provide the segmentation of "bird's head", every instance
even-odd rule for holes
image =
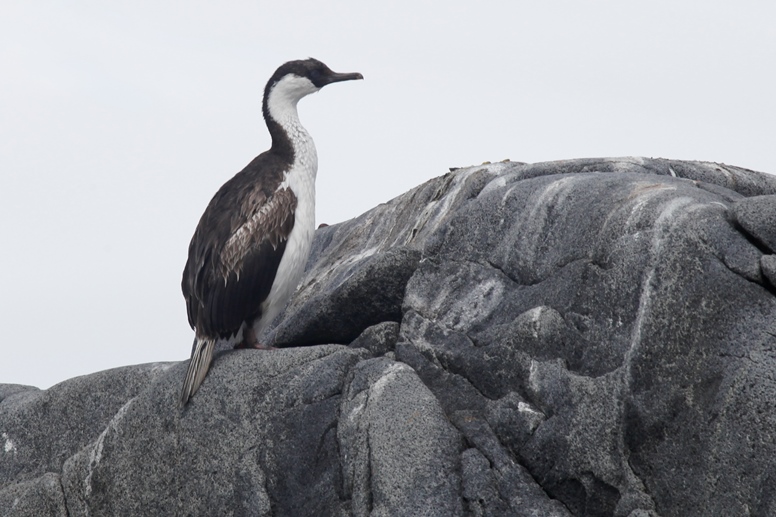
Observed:
[[[278,68],[269,80],[265,88],[264,101],[266,107],[285,105],[290,105],[295,107],[300,99],[319,90],[326,85],[336,82],[363,79],[362,73],[335,73],[327,65],[313,58],[304,60],[292,61],[285,63]]]

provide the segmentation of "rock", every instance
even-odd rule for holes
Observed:
[[[10,388],[6,384],[0,392],[15,393],[0,399],[0,441],[3,445],[0,455],[0,489],[9,483],[32,480],[48,472],[60,473],[65,460],[96,439],[126,400],[142,390],[149,381],[165,372],[171,364],[155,363],[109,370],[68,380],[46,390]]]
[[[763,255],[761,258],[761,268],[763,273],[768,280],[772,286],[776,287],[776,255]]]
[[[377,356],[386,354],[394,350],[398,337],[400,326],[397,322],[388,321],[368,328],[363,332],[353,341],[348,346],[352,348],[364,348],[371,351],[372,354]]]
[[[46,516],[67,517],[68,513],[59,475],[51,473],[47,473],[35,479],[13,484],[0,490],[0,509],[4,509],[3,516],[8,517],[33,517]]]
[[[269,341],[277,347],[333,343],[346,344],[351,342],[370,326],[387,321],[397,322],[401,320],[401,309],[405,286],[415,269],[420,258],[420,251],[400,247],[362,258],[356,263],[357,269],[350,275],[336,280],[336,285],[329,284],[324,292],[309,298],[303,303],[295,307],[291,315],[279,324]]]
[[[448,516],[463,515],[459,492],[460,482],[460,454],[463,446],[459,434],[451,424],[436,399],[409,366],[384,358],[377,358],[361,363],[355,367],[342,406],[337,432],[343,460],[344,496],[352,501],[351,510],[353,515],[377,516],[409,515]]]
[[[735,203],[733,211],[736,221],[747,232],[759,243],[767,248],[771,253],[776,252],[776,195],[765,195],[745,198]]]
[[[39,391],[38,388],[32,386],[12,384],[0,384],[0,402],[9,397],[18,393],[29,391]]]
[[[219,354],[199,392],[183,411],[176,402],[186,364],[140,365],[85,376],[44,391],[22,386],[0,386],[0,513],[12,515],[499,515],[655,517],[776,514],[776,353],[776,262],[772,244],[776,177],[725,165],[625,157],[530,164],[504,162],[454,170],[350,221],[317,230],[305,277],[290,304],[264,339],[285,347],[274,351],[239,350]]]
[[[196,397],[182,412],[176,403],[186,363],[178,363],[167,375],[150,384],[143,392],[125,402],[97,440],[64,463],[63,484],[71,515],[210,515],[216,508],[221,515],[325,515],[343,506],[338,490],[342,481],[337,455],[336,426],[345,375],[366,352],[341,346],[324,346],[272,351],[269,355],[250,349],[219,355]]]

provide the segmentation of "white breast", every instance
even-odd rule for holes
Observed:
[[[317,173],[317,153],[312,138],[300,123],[296,107],[298,100],[304,96],[318,90],[308,79],[288,75],[278,83],[270,94],[268,101],[269,114],[283,127],[291,140],[295,152],[293,164],[287,173],[285,179],[280,188],[290,187],[297,198],[294,225],[289,237],[270,292],[262,307],[262,317],[254,323],[254,331],[258,338],[261,334],[284,307],[297,287],[309,257],[315,225],[315,181]]]

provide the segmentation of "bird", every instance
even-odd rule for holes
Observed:
[[[315,58],[286,62],[275,71],[266,84],[263,95],[262,113],[272,141],[270,149],[260,154],[219,189],[207,206],[191,239],[181,285],[186,304],[189,324],[195,332],[191,356],[181,393],[181,407],[185,406],[203,382],[212,362],[214,347],[219,340],[225,340],[235,348],[267,349],[257,339],[284,307],[299,283],[309,255],[314,231],[315,189],[318,161],[314,142],[299,120],[297,105],[301,99],[332,83],[364,79],[361,73],[337,73]]]

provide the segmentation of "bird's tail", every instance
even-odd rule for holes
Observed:
[[[185,406],[188,401],[199,388],[208,372],[212,359],[215,342],[214,338],[197,338],[195,341],[189,366],[185,377],[181,394],[181,407]]]

